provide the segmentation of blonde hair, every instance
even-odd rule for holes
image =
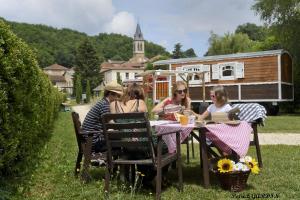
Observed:
[[[228,103],[228,96],[227,92],[223,86],[214,86],[211,91],[213,91],[215,94],[217,104],[218,102],[221,105],[223,105],[227,103]]]
[[[184,81],[177,81],[174,88],[173,93],[173,99],[175,99],[177,95],[177,91],[179,86],[183,85],[185,88],[186,89],[188,90],[187,85]],[[187,109],[188,105],[188,101],[187,96],[188,98],[188,93],[185,93],[185,97],[183,100],[182,98],[181,105],[186,107]]]
[[[122,97],[122,101],[126,106],[126,102],[130,101],[128,100],[138,99],[145,100],[145,96],[144,91],[142,87],[135,83],[131,84],[126,88],[126,89],[123,96]]]

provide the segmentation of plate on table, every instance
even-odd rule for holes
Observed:
[[[205,120],[205,124],[218,124],[223,123],[229,125],[236,125],[240,124],[240,120],[234,120],[220,121],[207,120],[206,122]]]
[[[240,120],[230,120],[223,123],[226,123],[224,124],[232,125],[236,125],[240,124]]]

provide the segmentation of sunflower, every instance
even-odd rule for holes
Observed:
[[[230,172],[233,171],[233,165],[231,160],[229,159],[222,159],[220,160],[219,160],[217,165],[218,167],[218,171],[222,173]]]
[[[250,169],[253,174],[258,174],[260,170],[258,166],[258,164],[256,160],[254,159],[253,158],[250,162],[246,162],[247,165]]]

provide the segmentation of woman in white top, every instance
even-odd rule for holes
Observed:
[[[218,112],[229,112],[232,108],[228,103],[228,98],[227,93],[224,87],[222,86],[215,86],[210,92],[210,97],[213,103],[214,104],[209,105],[206,111],[202,114],[198,116],[202,120],[208,117],[211,113]]]

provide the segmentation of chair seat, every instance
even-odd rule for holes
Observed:
[[[123,158],[118,158],[118,159],[111,161],[115,164],[120,164],[118,165],[127,164],[145,165],[153,165],[152,158],[146,159],[128,160],[127,158],[121,159]],[[175,153],[168,153],[163,155],[162,156],[162,166],[164,166],[169,163],[176,160],[177,158],[177,154]]]

